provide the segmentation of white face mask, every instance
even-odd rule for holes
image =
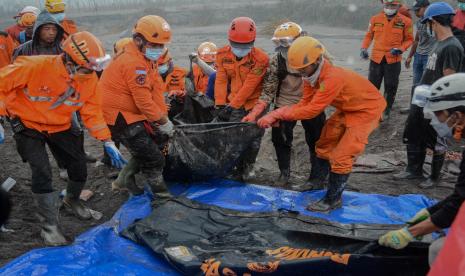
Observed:
[[[239,48],[231,47],[231,49],[234,55],[239,58],[242,58],[246,56],[251,52],[252,48]]]
[[[384,8],[384,13],[388,16],[392,16],[396,14],[397,12],[397,10],[395,9]]]
[[[168,63],[165,63],[165,64],[158,66],[158,69],[159,73],[163,75],[164,74],[168,71],[169,67]]]
[[[448,121],[448,120],[445,122],[440,122],[435,115],[432,119],[430,125],[434,128],[437,133],[439,137],[451,137],[453,136],[452,131],[453,127],[449,127],[447,123]]]

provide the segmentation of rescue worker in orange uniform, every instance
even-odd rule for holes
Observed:
[[[41,235],[47,245],[56,246],[65,244],[67,241],[60,231],[58,223],[58,193],[53,192],[51,167],[45,145],[50,148],[67,168],[69,179],[63,202],[64,206],[81,219],[91,219],[91,212],[79,199],[87,178],[86,158],[79,137],[74,135],[71,130],[71,113],[79,111],[86,126],[93,137],[104,142],[105,148],[112,157],[113,162],[121,167],[125,162],[122,156],[112,142],[110,132],[105,123],[101,109],[101,98],[96,89],[98,80],[95,71],[102,70],[109,59],[100,41],[87,31],[71,35],[63,44],[63,55],[18,57],[14,63],[0,70],[0,94],[8,99],[6,107],[16,142],[18,152],[24,162],[29,163],[32,173],[32,189],[42,227]]]
[[[76,33],[78,29],[74,21],[67,18],[65,13],[66,5],[65,0],[46,0],[45,3],[45,8],[60,24],[63,27],[64,31],[64,36],[65,40],[69,35]]]
[[[259,99],[262,89],[262,83],[269,64],[269,57],[264,51],[254,46],[256,35],[256,27],[255,23],[251,18],[245,17],[238,17],[233,20],[229,28],[228,37],[230,44],[218,50],[216,63],[217,67],[215,86],[215,104],[218,110],[218,120],[226,122],[240,122],[255,105]],[[244,180],[252,176],[253,166],[260,147],[260,138],[251,144],[249,149],[237,167],[237,174]]]
[[[25,27],[21,25],[20,20],[21,16],[26,13],[33,13],[37,16],[40,12],[41,11],[37,8],[32,6],[25,6],[19,13],[13,17],[16,21],[16,23],[6,28],[5,31],[6,32],[14,39],[19,36],[20,31],[24,31]]]
[[[411,19],[399,13],[399,10],[402,4],[400,0],[384,0],[384,10],[370,19],[369,27],[362,44],[361,49],[361,56],[364,60],[369,58],[368,49],[374,40],[372,51],[368,78],[379,90],[384,78],[384,95],[387,101],[387,107],[384,113],[384,119],[388,119],[395,99],[398,87],[401,68],[402,54],[413,44],[413,31]]]
[[[33,31],[34,25],[37,19],[37,15],[33,13],[24,13],[20,18],[20,23],[24,28],[15,39],[18,45],[21,45],[31,40],[33,35]]]
[[[336,108],[335,112],[326,122],[320,138],[316,144],[316,151],[320,165],[320,188],[322,188],[330,169],[328,189],[323,199],[311,204],[306,208],[312,211],[325,212],[342,206],[342,194],[352,169],[355,158],[363,153],[370,134],[377,127],[383,111],[386,106],[386,102],[376,88],[368,80],[354,72],[343,68],[334,66],[323,57],[325,51],[323,45],[317,40],[311,37],[301,37],[294,41],[288,52],[288,61],[290,68],[300,71],[304,81],[303,97],[298,104],[282,107],[267,114],[258,121],[258,125],[263,128],[268,128],[282,121],[294,121],[314,118],[330,105]]]
[[[99,88],[103,94],[103,110],[105,119],[110,128],[114,139],[121,142],[130,152],[132,157],[128,165],[136,163],[143,175],[148,186],[156,197],[168,197],[169,193],[163,178],[162,173],[165,163],[164,157],[157,143],[153,140],[154,130],[165,136],[169,137],[173,135],[174,127],[167,115],[167,109],[163,94],[163,83],[157,71],[157,62],[166,50],[166,46],[171,40],[171,30],[169,24],[161,17],[154,15],[148,15],[139,19],[133,30],[133,41],[126,45],[121,53],[115,57],[102,75],[99,84]]]
[[[15,42],[7,32],[0,31],[0,69],[6,66],[11,63],[13,52],[15,48]]]
[[[171,56],[167,49],[158,61],[158,72],[162,78],[164,87],[164,92],[168,92],[168,96],[175,96],[179,98],[184,98],[186,92],[185,89],[185,78],[187,74],[186,70],[180,67],[175,65]]]
[[[198,47],[197,54],[198,58],[199,58],[213,68],[215,67],[215,63],[217,54],[217,47],[214,43],[210,42],[204,42]],[[208,85],[209,75],[204,72],[201,67],[197,64],[193,64],[193,70],[194,84],[196,92],[201,92],[199,93],[205,94],[207,90]]]
[[[271,58],[270,65],[265,76],[263,84],[263,90],[259,100],[253,109],[243,120],[243,122],[254,122],[264,113],[269,105],[272,109],[295,104],[299,102],[302,96],[303,84],[302,78],[297,70],[290,69],[287,60],[288,51],[290,46],[294,40],[306,34],[299,25],[293,22],[286,22],[278,27],[275,31],[272,40],[276,47],[276,54]],[[276,127],[272,127],[272,140],[276,154],[279,168],[281,173],[276,182],[277,186],[284,186],[288,184],[290,176],[291,153],[293,138],[293,134],[297,121],[290,121],[288,122],[282,122]],[[302,120],[301,123],[305,133],[305,139],[309,148],[310,156],[311,170],[307,185],[312,186],[318,175],[319,171],[317,158],[315,150],[315,143],[319,138],[326,118],[323,111],[321,114],[309,120]]]

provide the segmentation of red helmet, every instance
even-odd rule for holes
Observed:
[[[229,40],[236,43],[250,43],[254,41],[256,37],[256,27],[255,23],[251,18],[247,17],[238,17],[233,20],[231,24],[229,29],[228,36]]]

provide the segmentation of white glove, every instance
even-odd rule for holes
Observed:
[[[112,165],[113,166],[119,169],[123,168],[124,165],[128,163],[127,162],[122,155],[118,149],[113,141],[109,141],[104,143],[104,147],[106,151],[110,157]]]
[[[167,135],[168,137],[172,137],[174,134],[174,126],[172,122],[168,119],[167,123],[164,124],[159,126],[159,129],[161,133]]]
[[[4,142],[5,136],[4,129],[1,123],[0,124],[0,144],[3,144]]]

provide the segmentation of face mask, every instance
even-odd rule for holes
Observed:
[[[157,61],[160,57],[163,54],[164,50],[163,48],[146,48],[145,53],[145,57],[150,60],[153,61]]]
[[[449,127],[446,120],[446,122],[440,122],[435,115],[433,117],[430,123],[437,133],[439,137],[452,137],[452,131],[453,127]]]
[[[232,47],[232,51],[235,56],[239,58],[242,58],[246,56],[251,52],[252,48],[248,48],[244,49],[242,48],[238,48]]]
[[[55,13],[57,14],[52,14],[52,15],[55,19],[56,20],[59,22],[62,22],[65,18],[65,13]]]
[[[158,66],[158,71],[161,75],[165,74],[168,71],[169,67],[167,62],[166,64],[165,64]]]
[[[312,75],[307,77],[303,77],[303,80],[308,82],[313,87],[315,86],[317,81],[318,81],[321,71],[322,68],[324,63],[324,59],[322,59],[318,66],[316,70]]]
[[[461,11],[465,11],[465,3],[459,2],[457,5],[458,7]]]
[[[397,12],[397,10],[396,9],[392,9],[384,8],[384,13],[388,16],[392,16],[396,14]]]

